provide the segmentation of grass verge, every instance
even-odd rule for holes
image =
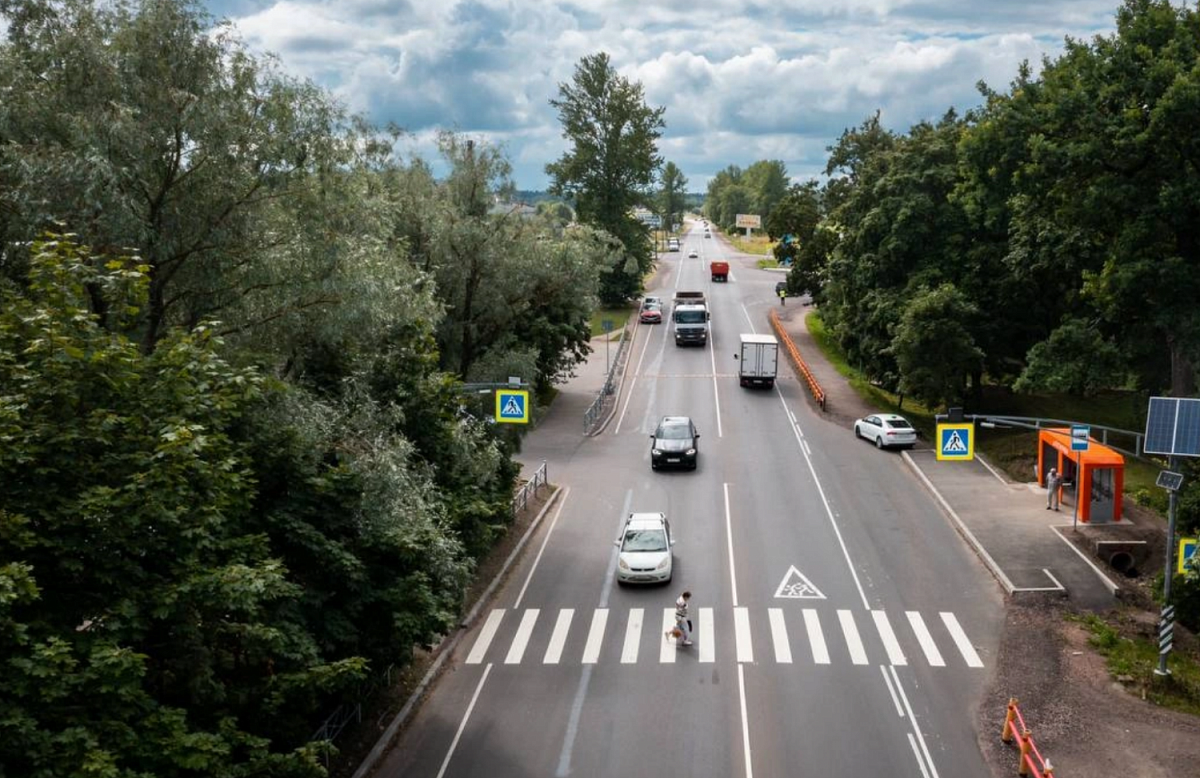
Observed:
[[[734,246],[736,250],[742,253],[761,256],[769,252],[774,244],[771,240],[764,235],[758,236],[753,236],[748,239],[741,233],[725,234],[726,239]]]
[[[633,308],[600,308],[595,311],[590,320],[590,330],[592,338],[604,335],[603,320],[609,320],[613,321],[612,331],[617,332],[623,329],[633,312]]]
[[[1130,631],[1128,623],[1122,620],[1107,621],[1094,613],[1078,619],[1090,633],[1089,643],[1105,658],[1107,667],[1112,677],[1146,700],[1158,705],[1194,715],[1200,714],[1200,657],[1177,650],[1170,655],[1168,663],[1171,676],[1158,676],[1154,672],[1158,665],[1157,643],[1153,638]]]

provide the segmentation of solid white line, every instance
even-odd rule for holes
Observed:
[[[922,775],[926,778],[930,778],[929,773],[920,754],[916,740],[912,733],[906,733],[915,758],[920,768]]]
[[[552,635],[543,660],[544,664],[556,664],[560,661],[575,609],[560,609]]]
[[[503,609],[493,609],[489,614],[481,631],[466,660],[466,664],[477,664],[481,663],[500,624],[505,612]]]
[[[817,612],[813,609],[805,608],[803,612],[809,642],[812,649],[815,664],[830,664],[830,658]]]
[[[841,532],[820,480],[817,474],[810,455],[804,448],[801,434],[798,425],[792,425],[792,429],[818,491],[827,515],[845,559],[864,608],[869,610],[870,606]],[[776,392],[785,410],[787,410],[786,401],[777,382]]]
[[[716,415],[718,438],[723,436],[719,396],[719,390],[717,378],[717,369],[715,361],[715,340],[710,324],[708,342],[712,367],[712,378],[714,393],[714,403]]]
[[[1065,587],[1061,583],[1047,568],[1043,568],[1043,572],[1055,585],[1056,590],[1065,591]]]
[[[740,607],[734,609],[736,648],[737,662],[742,663],[753,663],[753,651],[748,609]]]
[[[941,612],[940,615],[957,647],[969,667],[982,668],[984,665],[954,614],[950,612]]]
[[[539,609],[527,609],[523,615],[516,634],[505,659],[505,664],[520,664],[531,634],[539,614]]]
[[[436,778],[443,778],[449,763],[452,757],[483,687],[493,666],[490,662],[486,667],[472,697],[439,771]]]
[[[1089,559],[1068,539],[1059,531],[1056,526],[1050,525],[1051,530],[1065,543],[1099,576],[1106,587],[1114,596],[1121,588],[1106,575]]]
[[[879,634],[883,642],[891,664],[905,666],[907,662],[884,610],[872,610],[871,614],[875,622]]]
[[[570,487],[567,486],[558,505],[553,519],[536,556],[533,561],[532,565],[513,605],[514,609],[519,608],[524,595],[538,565],[556,525],[565,503],[570,493]]]
[[[675,642],[666,638],[666,632],[673,628],[675,623],[674,616],[674,608],[663,608],[662,628],[664,635],[664,639],[660,646],[660,654],[659,659],[660,663],[674,663],[678,652]]]
[[[920,613],[915,611],[906,611],[906,615],[928,661],[931,666],[944,667],[945,663]]]
[[[620,662],[624,664],[636,664],[643,623],[644,610],[640,608],[633,608],[629,612],[624,642]]]
[[[1010,485],[986,460],[982,455],[977,452],[975,455],[975,459],[981,464],[999,481],[1007,487]]]
[[[614,544],[610,553],[610,558],[604,581],[599,598],[599,608],[608,608],[609,598],[614,586],[619,554],[619,548]],[[626,519],[630,514],[630,508],[632,501],[632,488],[626,491],[626,497],[619,517],[617,530],[611,537],[620,537],[623,531]]]
[[[597,608],[594,613],[586,642],[582,659],[582,664],[595,664],[598,660],[603,636],[609,612],[607,608]]]
[[[801,439],[801,443],[802,447],[806,456],[811,456],[811,450],[806,440]]]
[[[878,665],[897,712],[899,718],[904,718],[905,714],[900,704],[899,700],[893,687],[892,682],[885,665]]]
[[[837,612],[853,663],[857,665],[865,665],[869,662],[852,613],[848,610],[838,610]]]
[[[920,730],[918,722],[908,701],[902,685],[894,667],[888,667],[891,673],[898,693],[909,718],[912,723],[913,729],[929,769],[932,778],[938,778],[938,774],[930,753]]]
[[[792,656],[782,609],[778,608],[772,608],[768,610],[774,646],[775,655],[777,663],[792,663]]]
[[[728,483],[724,483],[723,486],[727,540],[732,600],[732,604],[736,608],[739,604],[737,588],[733,543]]]
[[[700,643],[699,662],[704,663],[715,663],[714,608],[700,608],[699,613],[699,637]]]
[[[641,356],[639,357],[638,364],[626,394],[626,399],[617,423],[613,431],[614,435],[618,433],[630,403],[638,377],[641,375],[643,362],[652,337],[648,334],[643,345]]]
[[[744,303],[740,305],[752,334],[757,334],[757,331],[752,320]]]
[[[740,701],[740,708],[742,720],[742,726],[745,772],[745,778],[753,778],[752,759],[748,723],[744,673],[744,665],[738,664],[738,670]]]

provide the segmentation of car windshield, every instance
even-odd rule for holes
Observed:
[[[624,536],[623,550],[627,552],[661,552],[667,550],[666,534],[662,529],[643,530],[627,529]]]
[[[912,429],[911,425],[906,420],[900,419],[892,419],[886,421],[888,426],[899,429]]]
[[[706,316],[704,311],[677,311],[675,317],[676,322],[690,324],[706,322]]]
[[[689,427],[685,424],[664,424],[659,427],[655,437],[661,439],[684,440],[692,437]]]

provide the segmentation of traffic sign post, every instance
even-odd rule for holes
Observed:
[[[529,391],[520,389],[496,389],[496,409],[495,420],[500,423],[514,423],[527,424],[529,420]]]
[[[1190,567],[1200,570],[1200,553],[1198,553],[1198,538],[1180,538],[1178,549],[1178,563],[1177,572],[1182,575],[1187,573]]]
[[[949,460],[974,460],[974,423],[938,423],[937,428],[937,442],[936,457],[938,461]]]

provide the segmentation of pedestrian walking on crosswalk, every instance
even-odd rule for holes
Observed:
[[[689,601],[692,595],[691,591],[684,591],[675,604],[675,627],[665,634],[668,641],[675,636],[677,640],[677,646],[690,646],[694,644],[691,638],[692,626],[689,616]]]

